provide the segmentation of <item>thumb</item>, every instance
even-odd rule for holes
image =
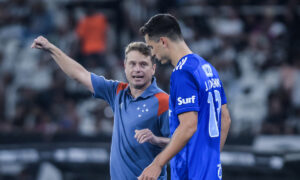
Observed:
[[[142,180],[142,174],[136,179],[141,180]]]
[[[135,130],[135,133],[134,138],[138,137],[137,136],[138,130]]]

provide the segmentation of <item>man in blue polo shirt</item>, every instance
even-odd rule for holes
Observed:
[[[128,180],[137,179],[138,176],[147,165],[152,162],[155,157],[169,141],[168,134],[169,136],[168,103],[168,95],[157,87],[154,76],[156,65],[151,55],[151,49],[145,43],[139,42],[135,42],[128,45],[125,51],[125,59],[124,63],[126,78],[130,84],[117,81],[107,80],[103,77],[89,72],[74,60],[69,57],[43,37],[38,37],[32,44],[32,48],[44,49],[50,52],[52,57],[65,73],[69,76],[87,87],[94,95],[97,98],[103,99],[109,103],[114,113],[114,122],[111,151],[110,160],[110,171],[111,179],[116,180]],[[159,176],[160,180],[167,180],[166,167],[165,166]]]
[[[180,29],[179,24],[174,16],[167,14],[159,14],[152,17],[140,30],[144,37],[146,42],[152,49],[153,53],[161,63],[170,62],[174,67],[170,83],[170,128],[172,139],[168,145],[143,172],[138,179],[141,180],[158,179],[161,169],[170,159],[171,169],[171,180],[222,180],[222,170],[220,158],[220,154],[225,142],[231,121],[227,107],[227,102],[222,83],[216,70],[212,65],[196,54],[191,51],[184,40]]]

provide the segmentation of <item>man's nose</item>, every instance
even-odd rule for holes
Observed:
[[[140,65],[136,65],[134,68],[135,71],[140,71],[141,69]]]

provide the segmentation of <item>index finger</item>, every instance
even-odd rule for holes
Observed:
[[[139,133],[139,129],[138,131],[136,128],[134,138],[136,138],[138,133]]]

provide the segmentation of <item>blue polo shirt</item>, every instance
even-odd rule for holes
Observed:
[[[152,79],[152,84],[137,98],[133,98],[130,94],[130,89],[127,83],[119,82],[120,81],[107,80],[103,77],[91,73],[91,78],[94,91],[94,97],[102,99],[108,102],[114,113],[114,123],[110,159],[110,174],[112,180],[132,180],[137,178],[147,166],[151,163],[158,153],[162,152],[162,148],[148,143],[139,144],[134,137],[136,128],[137,130],[148,128],[157,136],[164,137],[169,137],[168,101],[169,96],[159,88],[157,86],[155,78]],[[158,180],[167,180],[166,167],[164,167]]]

